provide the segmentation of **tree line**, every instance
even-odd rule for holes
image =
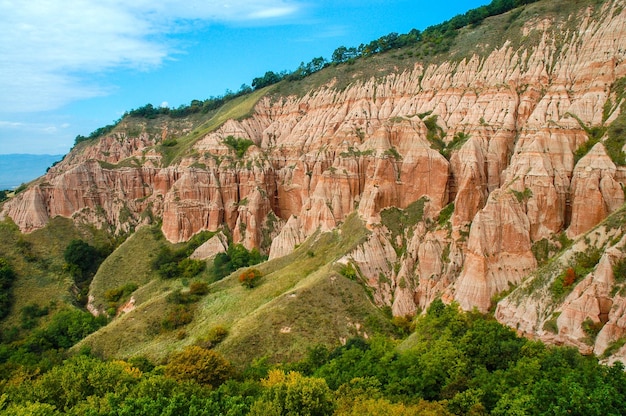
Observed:
[[[332,347],[321,345],[311,348],[306,356],[297,362],[271,364],[264,359],[240,368],[233,365],[212,347],[220,343],[199,342],[171,354],[164,362],[154,363],[144,356],[131,357],[124,360],[102,360],[86,350],[68,356],[66,349],[102,324],[86,312],[64,311],[57,313],[45,328],[38,329],[22,340],[3,338],[0,347],[0,413],[15,415],[93,415],[108,416],[164,414],[225,415],[344,415],[370,414],[399,415],[514,415],[537,414],[566,415],[626,415],[626,377],[623,364],[601,365],[595,357],[582,355],[572,348],[546,346],[540,342],[518,337],[513,330],[500,324],[491,317],[474,312],[461,312],[456,304],[446,305],[436,299],[424,315],[414,320],[406,319],[413,334],[403,340],[382,337],[349,339],[345,344]],[[229,333],[222,329],[220,340]]]
[[[77,135],[75,144],[102,136],[111,132],[116,125],[125,117],[137,117],[149,119],[153,119],[159,116],[168,116],[174,118],[181,118],[198,113],[204,114],[217,109],[226,103],[236,98],[277,83],[284,80],[291,81],[297,81],[309,76],[331,65],[336,65],[353,62],[357,59],[382,53],[395,49],[421,44],[433,54],[445,52],[448,48],[460,29],[469,25],[478,25],[486,18],[504,13],[518,7],[538,1],[539,0],[493,0],[490,4],[470,10],[464,14],[460,14],[445,22],[431,26],[422,31],[414,29],[405,34],[400,34],[393,32],[367,43],[363,43],[356,47],[349,47],[341,46],[335,49],[329,61],[323,57],[316,57],[307,63],[302,62],[298,68],[292,71],[285,70],[280,72],[266,71],[264,75],[252,79],[251,85],[242,84],[239,90],[235,92],[227,90],[223,96],[211,97],[205,100],[192,100],[190,104],[181,104],[178,108],[156,107],[150,104],[125,112],[121,118],[112,124],[100,128],[94,131],[88,136]]]

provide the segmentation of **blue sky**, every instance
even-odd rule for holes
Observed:
[[[319,0],[68,0],[0,0],[0,96],[0,153],[65,154],[71,147],[77,134],[86,135],[97,128],[114,122],[126,111],[150,103],[157,106],[165,103],[171,107],[224,94],[227,89],[235,91],[267,71],[292,70],[318,56],[329,59],[338,46],[355,47],[392,32],[405,33],[414,28],[422,30],[478,6],[488,4],[490,0],[449,0],[444,3],[422,0],[345,0],[341,1]]]

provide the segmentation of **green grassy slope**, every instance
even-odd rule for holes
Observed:
[[[50,221],[46,227],[29,234],[21,234],[16,225],[9,220],[0,222],[0,257],[7,259],[15,271],[17,276],[12,287],[14,302],[10,313],[5,320],[0,321],[0,329],[6,329],[20,325],[21,309],[28,305],[36,305],[43,308],[48,307],[52,311],[76,303],[73,281],[64,267],[63,252],[72,239],[81,239],[96,247],[103,248],[110,246],[113,242],[106,233],[87,226],[76,227],[70,219],[56,217]]]
[[[319,343],[337,345],[350,336],[390,332],[391,326],[380,310],[371,303],[363,286],[340,275],[334,270],[333,263],[365,239],[368,231],[354,214],[336,231],[314,235],[290,255],[257,265],[263,276],[259,285],[251,290],[238,283],[238,272],[209,286],[211,291],[194,306],[194,320],[187,325],[172,331],[164,331],[158,325],[173,306],[167,301],[167,295],[177,289],[183,289],[187,283],[184,279],[166,280],[155,277],[136,291],[138,300],[136,309],[113,320],[109,325],[85,339],[77,348],[89,346],[94,353],[108,357],[127,357],[145,355],[158,362],[173,350],[201,341],[217,326],[226,328],[229,334],[218,349],[235,362],[242,364],[266,355],[272,361],[290,360],[301,357],[309,348]],[[128,258],[138,243],[131,239],[114,254],[118,258]],[[105,262],[98,276],[113,276],[114,263]],[[145,233],[136,240],[144,241],[150,233]]]

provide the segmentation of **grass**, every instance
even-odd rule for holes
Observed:
[[[256,103],[265,95],[267,94],[272,87],[268,87],[240,97],[239,97],[228,102],[218,110],[213,113],[211,117],[194,128],[189,134],[176,138],[174,145],[163,146],[159,146],[159,149],[163,155],[163,165],[168,166],[179,161],[182,157],[188,153],[195,142],[205,135],[217,129],[229,119],[234,119],[239,120],[250,116]]]
[[[0,328],[6,328],[20,324],[21,310],[28,305],[35,304],[41,307],[51,306],[51,311],[73,303],[74,299],[72,292],[73,283],[68,273],[64,271],[63,251],[71,240],[80,238],[97,247],[105,247],[111,244],[110,238],[102,231],[97,230],[89,226],[77,226],[73,224],[72,220],[60,217],[51,219],[46,227],[28,234],[21,234],[16,225],[9,220],[0,222],[0,257],[8,259],[16,272],[17,278],[13,286],[13,293],[15,300],[12,310],[8,317],[0,322]]]
[[[128,283],[133,283],[141,287],[159,276],[152,268],[151,264],[155,255],[163,243],[160,231],[152,227],[143,227],[138,230],[104,261],[93,279],[90,289],[90,295],[95,297],[94,305],[101,310],[106,309],[105,292],[122,286]]]
[[[209,293],[196,304],[194,320],[184,328],[184,337],[176,332],[159,332],[157,327],[168,306],[166,298],[169,293],[184,286],[183,280],[154,279],[137,290],[134,295],[139,298],[137,309],[116,319],[107,326],[84,340],[78,347],[89,345],[95,353],[110,357],[126,357],[145,355],[159,362],[170,352],[202,340],[211,328],[222,325],[230,334],[218,347],[228,358],[241,364],[262,356],[268,356],[273,360],[294,359],[303,355],[308,348],[318,343],[337,345],[340,340],[364,331],[370,334],[388,330],[388,321],[379,309],[372,304],[362,286],[338,274],[332,264],[367,238],[368,232],[355,214],[347,218],[341,229],[331,232],[313,235],[290,255],[254,266],[263,274],[259,285],[252,289],[243,288],[238,280],[239,271],[209,286]],[[119,248],[119,256],[139,242],[130,240]],[[117,280],[111,287],[120,286]]]

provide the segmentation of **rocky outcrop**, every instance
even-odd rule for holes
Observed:
[[[621,184],[615,180],[616,174],[616,166],[607,155],[602,144],[597,143],[587,155],[581,159],[574,170],[571,187],[572,213],[571,222],[567,230],[570,236],[580,235],[596,225],[610,213],[614,211],[624,203],[624,192]]]
[[[195,250],[190,256],[191,259],[198,260],[203,260],[210,259],[214,258],[217,254],[226,252],[228,247],[228,238],[221,232],[219,232],[206,241]]]
[[[589,132],[619,118],[621,100],[611,87],[626,74],[626,3],[614,0],[574,11],[572,16],[558,18],[558,3],[544,2],[525,6],[523,25],[506,23],[512,40],[489,46],[478,26],[462,34],[476,45],[473,55],[425,64],[419,60],[385,76],[367,79],[354,75],[354,81],[344,88],[335,88],[335,80],[301,96],[261,97],[248,118],[227,121],[212,132],[197,130],[190,120],[164,121],[152,134],[140,121],[125,119],[115,132],[94,142],[82,143],[32,187],[3,205],[0,217],[11,217],[24,233],[43,227],[50,218],[59,215],[125,232],[156,217],[162,218],[164,235],[172,242],[182,242],[202,230],[230,229],[234,242],[258,248],[275,258],[288,253],[315,232],[333,230],[355,210],[373,232],[367,242],[341,261],[353,264],[363,280],[372,288],[377,303],[391,307],[395,315],[417,314],[439,295],[468,309],[488,310],[495,295],[523,283],[538,266],[531,248],[539,241],[552,241],[563,232],[572,240],[590,230],[624,203],[625,170],[610,159],[601,141],[576,163],[574,153],[589,139]],[[558,316],[559,342],[581,340],[581,318],[604,323],[595,351],[622,335],[620,298],[598,283],[603,268],[581,281]],[[539,298],[515,304],[508,298],[498,308],[499,319],[527,333],[541,334],[549,307]],[[400,232],[382,224],[381,210],[397,206],[409,220]],[[159,145],[165,138],[184,136],[190,148],[174,157]],[[224,141],[228,138],[254,143],[239,154]],[[423,198],[427,202],[419,216],[410,210],[413,203]],[[135,127],[145,133],[130,134]],[[520,37],[532,43],[518,44]],[[513,15],[493,19],[515,19]]]

